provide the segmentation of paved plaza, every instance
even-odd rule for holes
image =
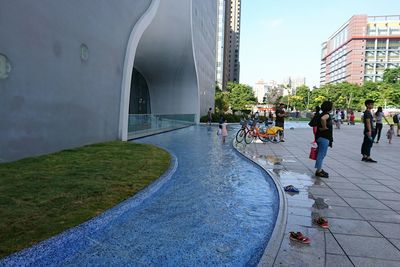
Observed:
[[[334,130],[334,141],[333,148],[329,150],[323,168],[330,174],[330,178],[318,178],[314,176],[314,161],[308,158],[313,137],[311,128],[285,129],[286,142],[277,144],[257,142],[246,146],[242,144],[237,145],[238,150],[268,171],[281,187],[291,184],[300,189],[300,194],[284,194],[286,198],[280,208],[284,219],[278,220],[276,230],[279,234],[279,228],[284,228],[284,233],[274,237],[270,241],[278,252],[276,257],[266,256],[260,262],[259,266],[282,266],[400,266],[400,137],[394,137],[392,144],[388,144],[385,134],[388,126],[383,129],[380,143],[373,146],[371,155],[378,163],[361,162],[362,125],[351,126],[343,125],[341,130]],[[311,238],[311,245],[305,245],[289,240],[289,231],[300,231]],[[317,216],[324,216],[329,220],[330,228],[325,230],[314,224],[311,219]]]

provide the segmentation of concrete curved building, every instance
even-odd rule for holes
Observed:
[[[29,156],[42,154],[82,145],[110,140],[126,140],[128,135],[128,113],[143,114],[194,114],[197,122],[214,103],[216,22],[217,7],[215,0],[121,0],[117,1],[99,0],[78,1],[44,0],[37,2],[24,0],[0,2],[0,24],[8,27],[0,27],[0,120],[0,161],[9,161]]]

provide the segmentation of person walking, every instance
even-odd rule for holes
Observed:
[[[384,115],[382,107],[378,107],[377,112],[375,114],[376,124],[376,128],[377,138],[376,143],[379,143],[383,126],[382,120],[385,119],[385,120],[389,125],[389,123],[385,116]]]
[[[332,111],[333,105],[331,101],[324,101],[321,106],[322,113],[321,113],[317,128],[316,134],[316,138],[318,146],[318,151],[317,158],[315,164],[316,171],[314,175],[318,177],[329,178],[329,174],[322,169],[323,161],[327,153],[328,147],[332,147],[333,139],[332,118],[331,120],[330,112]]]
[[[285,109],[285,104],[281,103],[280,102],[278,109],[277,107],[276,113],[275,126],[284,128],[284,121],[285,117],[287,117]],[[284,137],[284,131],[280,131],[279,134],[280,142],[285,142]]]
[[[376,134],[376,131],[374,127],[374,120],[373,116],[371,112],[374,106],[374,101],[370,99],[369,99],[365,101],[365,103],[366,109],[363,114],[364,130],[364,139],[361,147],[362,161],[364,162],[377,163],[377,161],[373,160],[370,156],[371,150],[373,143],[374,138]]]

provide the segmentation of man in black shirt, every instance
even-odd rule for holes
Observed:
[[[285,109],[285,105],[282,103],[280,103],[279,106],[279,108],[277,108],[276,113],[275,126],[281,127],[284,128],[284,118],[287,116],[284,107]],[[280,132],[280,142],[284,142],[284,131]]]
[[[363,115],[364,127],[364,138],[363,143],[361,148],[362,160],[362,161],[367,162],[377,163],[377,161],[373,160],[370,156],[370,154],[376,132],[374,126],[374,118],[371,111],[372,110],[374,105],[374,101],[369,99],[365,101],[366,110],[365,110]]]

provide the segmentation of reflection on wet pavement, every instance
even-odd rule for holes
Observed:
[[[323,216],[324,214],[323,210],[331,209],[331,207],[328,203],[330,202],[329,197],[323,198],[315,194],[322,190],[329,190],[324,181],[308,173],[299,173],[287,170],[285,167],[285,163],[295,163],[296,159],[292,156],[279,156],[272,154],[264,154],[258,151],[257,145],[253,145],[247,146],[236,142],[235,146],[239,151],[257,163],[265,169],[273,173],[282,186],[292,185],[299,189],[300,193],[284,192],[288,200],[289,211],[288,214],[290,219],[294,215],[296,220],[289,220],[288,224],[293,224],[293,228],[310,227],[319,227],[313,224],[313,219]]]

